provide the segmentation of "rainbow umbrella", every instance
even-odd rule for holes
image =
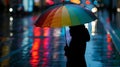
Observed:
[[[96,18],[96,16],[90,11],[84,8],[79,5],[75,4],[58,4],[60,5],[55,5],[51,7],[46,10],[39,16],[35,22],[35,26],[40,27],[50,27],[54,28],[58,27],[57,28],[59,27],[72,26],[83,24],[88,23],[95,20]]]
[[[49,8],[42,13],[41,14],[37,19],[35,22],[35,26],[40,27],[46,27],[57,28],[61,27],[59,28],[64,27],[65,29],[65,26],[73,26],[83,24],[88,23],[95,20],[96,19],[97,19],[95,15],[90,11],[84,8],[79,5],[75,4],[70,4],[66,3],[68,4],[61,3],[63,4],[55,5]],[[66,40],[66,47],[68,43],[67,39],[64,40]],[[65,38],[66,38],[66,33],[65,34]],[[66,29],[64,30],[66,31]]]

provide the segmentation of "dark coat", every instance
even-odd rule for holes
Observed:
[[[86,42],[90,40],[90,36],[88,31],[87,28],[86,29],[84,25],[79,25],[77,26],[71,26],[70,29],[70,34],[72,38],[71,39],[69,47],[67,47],[67,49],[65,51],[67,59],[67,67],[78,67],[83,66],[81,67],[86,67],[85,58],[84,58],[86,47]]]

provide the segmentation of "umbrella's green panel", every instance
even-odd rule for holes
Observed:
[[[62,11],[62,17],[61,15],[62,19],[62,26],[70,26],[71,24],[71,19],[69,14],[68,11],[65,6],[63,6]]]
[[[61,19],[62,13],[62,7],[60,7],[55,11],[54,12],[53,20],[51,22],[51,27],[61,27],[61,21],[62,17]]]
[[[67,8],[70,18],[72,27],[74,25],[79,25],[80,23],[78,16],[79,16],[79,13],[76,13],[77,10],[73,7],[66,5],[65,7]]]
[[[71,8],[71,5],[66,5],[66,7],[68,10],[71,18],[72,24],[72,25],[76,25],[88,23],[89,21],[93,21],[92,20],[89,15],[88,12],[86,12],[83,8],[74,6],[73,4]]]
[[[78,16],[82,22],[80,23],[83,24],[84,24],[95,20],[96,18],[94,14],[90,11],[86,9],[76,5],[73,6],[77,9],[79,9],[75,12],[80,14],[78,15],[80,16]],[[80,17],[81,15],[82,17],[83,18]],[[93,15],[94,15],[94,16],[93,17]]]

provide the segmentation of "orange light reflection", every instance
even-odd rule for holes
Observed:
[[[107,47],[107,51],[108,49],[107,54],[107,58],[110,58],[113,50],[112,45],[112,41],[110,35],[111,34],[107,34],[107,43],[108,41]]]
[[[49,36],[50,32],[50,28],[46,27],[42,29],[44,30],[43,36]]]
[[[40,38],[35,38],[33,44],[31,51],[31,56],[30,63],[32,67],[40,67],[38,65],[40,61],[39,58],[40,58],[39,54],[40,56],[39,52],[40,54],[39,50],[41,41]]]

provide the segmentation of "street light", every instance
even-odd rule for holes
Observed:
[[[120,8],[117,8],[117,12],[120,12]]]
[[[94,13],[98,11],[99,10],[95,7],[94,7],[90,10]]]
[[[9,8],[9,12],[13,12],[13,8]]]

